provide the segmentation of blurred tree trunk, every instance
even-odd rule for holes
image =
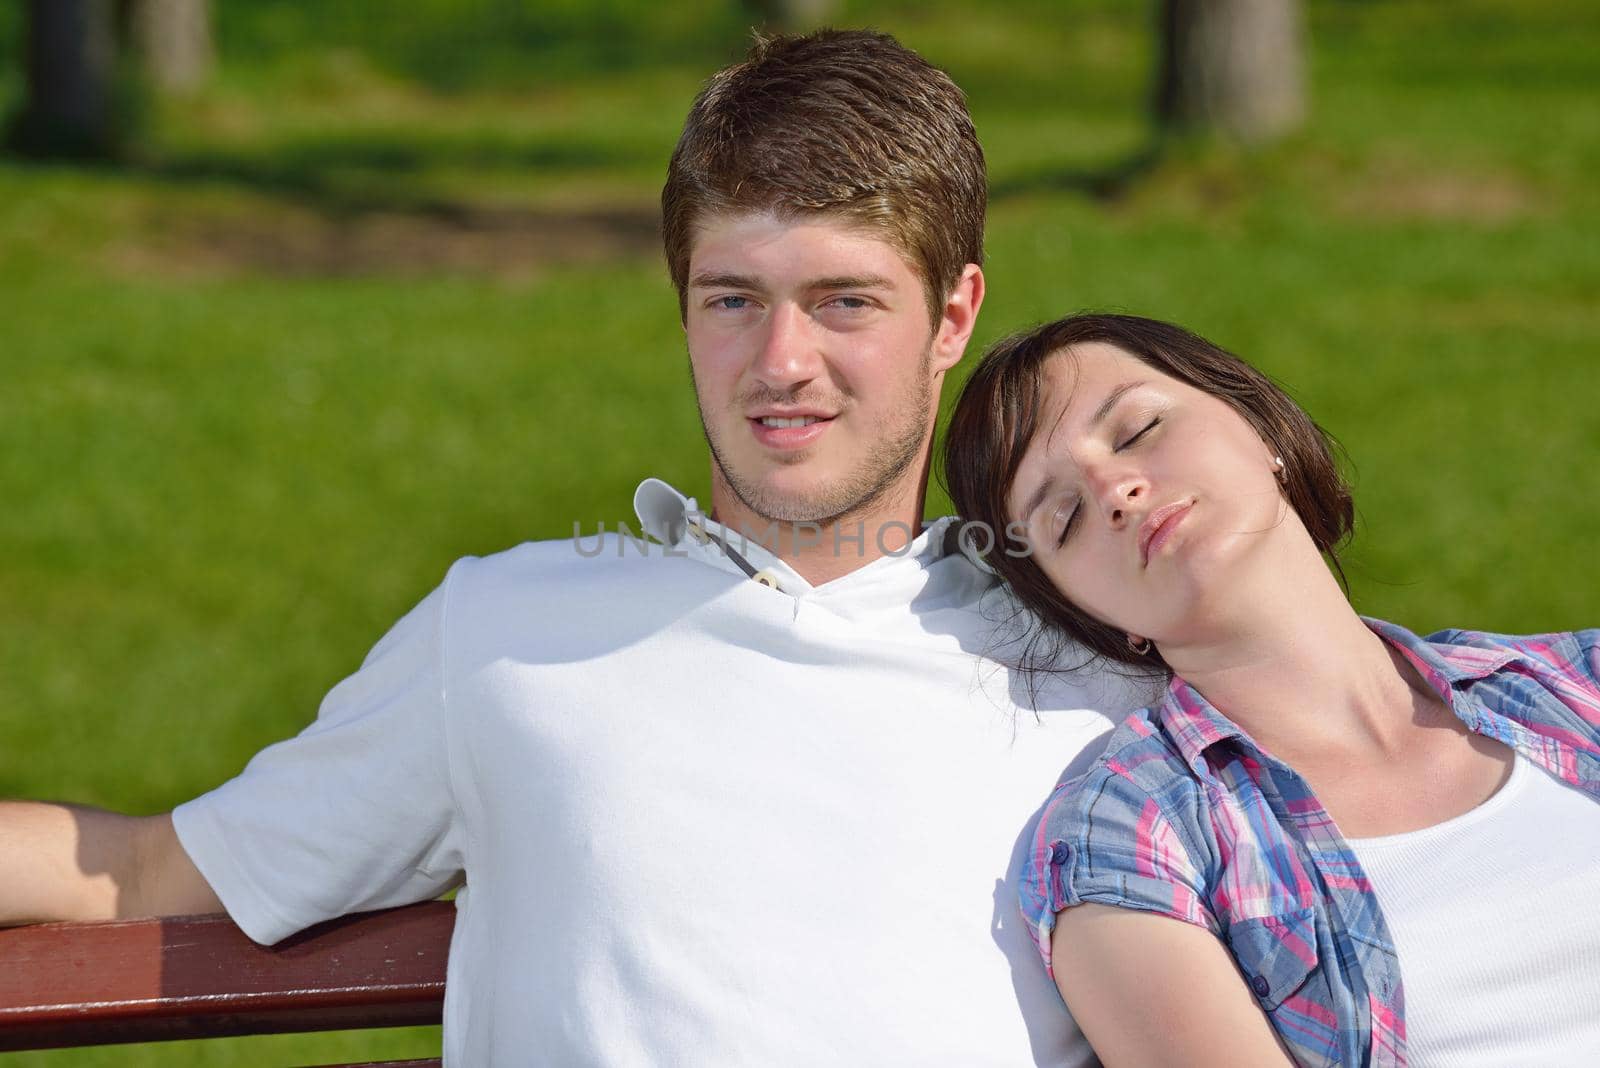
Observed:
[[[1222,134],[1244,142],[1265,142],[1298,128],[1305,115],[1304,64],[1300,0],[1161,0],[1161,68],[1157,99],[1158,118],[1170,130]]]
[[[807,30],[824,24],[838,13],[839,5],[838,0],[743,0],[744,6],[763,27],[774,30],[789,31]]]
[[[161,91],[169,93],[185,93],[200,88],[210,76],[215,57],[212,38],[209,0],[119,0],[119,18],[125,37],[137,55],[151,84]]]
[[[27,75],[26,98],[10,132],[13,146],[28,154],[62,156],[100,156],[111,152],[114,140],[112,95],[116,56],[110,0],[28,0],[26,53]]]

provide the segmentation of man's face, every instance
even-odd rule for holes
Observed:
[[[698,403],[714,463],[714,500],[724,523],[758,520],[825,522],[919,494],[943,373],[959,358],[970,328],[950,330],[948,314],[936,330],[930,320],[923,283],[892,245],[859,229],[825,219],[787,220],[763,213],[713,217],[702,224],[690,257],[685,326]]]

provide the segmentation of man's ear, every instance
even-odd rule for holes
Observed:
[[[947,371],[959,361],[970,339],[985,293],[985,282],[981,266],[969,262],[964,268],[958,280],[949,292],[944,303],[932,346],[932,361],[934,372]]]

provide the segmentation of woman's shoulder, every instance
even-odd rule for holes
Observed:
[[[1556,685],[1575,684],[1590,689],[1600,688],[1600,628],[1530,634],[1509,634],[1469,628],[1449,628],[1429,635],[1423,640],[1463,675],[1483,679],[1515,664],[1520,674],[1530,674]],[[1383,624],[1393,630],[1394,624]]]
[[[1084,772],[1057,785],[1043,813],[1044,822],[1056,832],[1068,832],[1094,821],[1134,822],[1152,817],[1151,805],[1168,819],[1191,819],[1201,798],[1201,782],[1186,763],[1177,745],[1162,729],[1158,705],[1133,711],[1112,731],[1101,754]]]
[[[1470,628],[1448,628],[1427,636],[1432,644],[1487,650],[1504,650],[1540,658],[1549,658],[1553,655],[1565,666],[1574,657],[1587,660],[1583,667],[1593,669],[1593,658],[1600,649],[1600,628],[1530,634],[1509,634]]]
[[[1083,773],[1058,785],[1041,813],[1023,883],[1023,912],[1047,932],[1055,911],[1088,901],[1159,913],[1216,931],[1219,924],[1207,906],[1208,890],[1215,871],[1215,850],[1210,847],[1208,798],[1198,777],[1186,766],[1177,746],[1162,732],[1158,708],[1133,712],[1113,731],[1101,756]]]
[[[1092,769],[1104,768],[1106,772],[1133,781],[1163,781],[1171,774],[1180,774],[1188,778],[1193,778],[1176,743],[1163,726],[1162,703],[1135,710],[1124,718],[1108,736],[1107,743]]]

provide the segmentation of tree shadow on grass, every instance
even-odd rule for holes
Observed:
[[[439,141],[396,135],[362,133],[297,141],[257,153],[209,149],[76,166],[140,177],[175,190],[210,188],[246,192],[250,199],[155,197],[143,220],[118,237],[115,258],[135,270],[179,274],[238,271],[295,276],[331,276],[439,273],[520,277],[551,265],[620,261],[660,254],[659,213],[652,199],[635,198],[568,207],[480,199],[429,188],[423,174],[433,169],[578,176],[639,165],[638,151],[593,141],[483,138]]]
[[[168,221],[165,238],[136,251],[133,258],[168,270],[241,271],[293,277],[391,276],[438,274],[516,278],[536,274],[547,267],[638,260],[660,254],[658,215],[653,208],[629,207],[555,210],[531,207],[493,207],[436,200],[411,206],[335,213],[304,210]]]
[[[1168,156],[1168,145],[1160,139],[1153,139],[1121,159],[1104,165],[1081,167],[1048,167],[1017,173],[990,184],[991,203],[999,203],[1038,194],[1073,193],[1106,202],[1116,201],[1131,192],[1140,181],[1155,171]]]
[[[299,277],[439,273],[520,277],[549,266],[643,259],[660,255],[659,212],[652,199],[568,208],[483,202],[430,190],[418,177],[435,167],[511,172],[520,170],[572,175],[638,166],[645,162],[638,148],[585,140],[424,139],[380,132],[301,140],[259,153],[207,149],[104,165],[175,187],[226,186],[267,198],[267,205],[158,206],[144,233],[129,234],[120,258],[131,267],[176,273],[242,271]],[[1162,141],[1154,140],[1125,157],[1100,167],[1039,169],[1002,178],[991,186],[991,201],[998,203],[1031,195],[1070,192],[1109,202],[1124,196],[1167,157]]]
[[[426,208],[429,195],[407,187],[407,181],[438,165],[467,170],[557,174],[638,166],[643,158],[636,150],[595,141],[522,141],[486,138],[442,142],[405,135],[359,133],[291,142],[262,154],[199,150],[129,162],[128,170],[162,181],[174,183],[224,183],[299,202],[303,206],[330,212],[353,212]]]

